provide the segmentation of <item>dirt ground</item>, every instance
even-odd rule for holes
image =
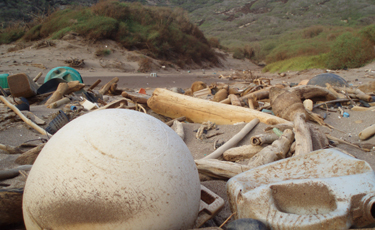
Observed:
[[[309,70],[297,72],[287,72],[285,77],[275,74],[261,72],[261,68],[246,60],[236,60],[227,55],[225,60],[222,60],[222,66],[208,69],[183,69],[168,67],[164,68],[155,61],[156,68],[151,72],[157,73],[158,77],[151,77],[149,73],[138,73],[137,53],[124,50],[111,41],[103,41],[99,43],[89,45],[78,38],[67,41],[56,41],[56,46],[36,49],[34,44],[18,51],[8,52],[13,45],[0,45],[0,74],[5,73],[11,74],[20,73],[27,73],[31,78],[42,72],[44,77],[53,68],[66,65],[63,61],[72,58],[85,59],[85,67],[76,69],[81,73],[84,82],[88,87],[98,79],[102,80],[101,86],[114,77],[120,77],[118,88],[137,91],[141,88],[145,88],[150,96],[155,88],[168,88],[177,87],[186,90],[196,81],[202,81],[208,84],[215,82],[224,82],[243,90],[249,83],[241,79],[235,80],[221,79],[220,74],[224,76],[245,70],[251,70],[254,76],[271,79],[272,84],[284,82],[293,83],[298,83],[302,80],[311,78],[318,74],[325,72],[325,70]],[[375,137],[361,142],[357,136],[363,129],[375,123],[375,111],[359,112],[344,108],[344,111],[349,113],[351,117],[345,118],[341,117],[339,113],[333,112],[328,112],[325,122],[336,128],[332,130],[320,127],[324,132],[341,139],[356,143],[366,143],[375,144]],[[227,141],[234,135],[240,131],[244,124],[232,125],[219,125],[216,130],[208,132],[219,132],[223,134],[204,140],[195,139],[195,132],[201,124],[184,123],[185,142],[195,159],[199,159],[214,151],[213,145],[217,141]],[[26,143],[38,144],[49,138],[42,135],[30,128],[19,118],[12,122],[0,122],[0,144],[16,146]],[[349,84],[356,86],[375,80],[375,62],[361,68],[337,71],[335,73],[347,80]],[[218,216],[208,222],[205,226],[219,226],[231,214],[226,193],[225,181],[204,181],[203,184],[225,200],[225,207]],[[366,160],[374,169],[375,165],[375,151],[367,152],[340,143],[337,147],[346,151],[361,159]],[[33,105],[29,111],[46,121],[46,126],[58,109],[48,109],[41,105]],[[9,169],[16,167],[14,160],[20,155],[9,155],[0,150],[0,170]],[[14,179],[1,182],[0,188],[19,187],[24,183],[25,179],[21,176]],[[248,144],[251,136],[263,132],[267,125],[261,123],[247,135],[237,146]],[[111,54],[105,57],[95,57],[95,51],[100,48],[107,48],[112,50]],[[5,113],[6,109],[5,105],[0,102],[0,115]],[[314,109],[316,113],[323,115],[326,111]],[[22,225],[7,229],[23,229]],[[43,77],[37,82],[43,84]]]

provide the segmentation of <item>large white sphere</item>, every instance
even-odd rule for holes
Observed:
[[[200,200],[200,183],[197,170],[192,156],[186,145],[174,131],[160,121],[148,115],[138,112],[121,109],[109,109],[90,113],[73,120],[56,133],[47,143],[35,162],[29,175],[26,184],[23,199],[23,212],[26,228],[30,230],[39,229],[99,230],[132,229],[187,229],[193,227],[198,212]]]

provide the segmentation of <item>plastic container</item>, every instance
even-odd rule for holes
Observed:
[[[69,122],[69,119],[65,113],[61,110],[59,110],[59,114],[51,121],[45,130],[49,133],[52,134],[54,134],[65,125]]]
[[[315,85],[323,87],[326,87],[326,85],[324,84],[328,83],[332,86],[343,87],[347,87],[349,86],[346,80],[341,77],[338,75],[331,73],[324,73],[322,74],[316,75],[316,76],[309,80],[310,81],[306,84],[309,85]]]
[[[46,144],[33,165],[26,182],[23,200],[23,212],[26,230],[42,229],[97,230],[121,230],[126,229],[139,230],[189,229],[193,227],[199,211],[201,188],[197,169],[192,156],[184,141],[169,127],[159,120],[149,115],[139,112],[122,109],[108,109],[88,113],[73,120],[60,129]]]
[[[46,76],[44,80],[44,84],[45,83],[51,79],[56,78],[60,78],[66,80],[67,82],[72,81],[78,81],[81,83],[83,83],[82,77],[78,71],[70,67],[67,67],[63,66],[61,67],[57,67],[49,71]]]
[[[9,88],[8,83],[7,76],[8,78],[9,74],[0,74],[0,86],[5,89],[5,88]]]
[[[375,212],[375,174],[367,162],[353,158],[335,149],[326,149],[312,152],[305,155],[293,157],[255,168],[240,174],[229,180],[227,184],[227,190],[232,211],[237,213],[235,218],[250,218],[260,220],[272,229],[297,229],[301,230],[312,229],[348,229],[352,226],[363,227],[375,222],[374,216]]]

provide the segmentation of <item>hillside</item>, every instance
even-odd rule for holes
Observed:
[[[312,25],[345,26],[363,26],[371,24],[375,22],[375,0],[255,0],[251,1],[231,0],[139,0],[142,4],[177,7],[177,6],[187,10],[191,21],[197,24],[207,37],[211,36],[219,38],[223,45],[230,46],[241,45],[245,43],[274,38],[285,32],[308,27]],[[17,0],[12,1],[6,0],[1,2],[0,22],[21,19],[30,20],[32,15],[47,13],[50,9],[58,7],[63,8],[68,4],[83,5],[88,5],[98,2],[94,0],[31,0],[26,2]],[[132,0],[130,2],[136,2]]]

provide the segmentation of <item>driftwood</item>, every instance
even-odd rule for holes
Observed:
[[[64,104],[66,104],[70,102],[70,99],[67,97],[65,97],[48,105],[47,108],[53,108],[51,109],[57,108]]]
[[[35,82],[37,82],[42,75],[44,73],[40,72],[39,72],[37,76],[32,80]]]
[[[88,89],[88,91],[91,91],[92,90],[101,83],[101,80],[99,79],[93,83]]]
[[[251,145],[258,145],[260,146],[264,144],[268,144],[272,143],[276,140],[279,139],[279,136],[273,133],[269,134],[262,134],[256,135],[251,137],[250,141]]]
[[[224,104],[196,98],[171,92],[169,90],[157,88],[153,93],[152,97],[147,102],[148,106],[155,112],[162,115],[173,118],[184,116],[189,120],[195,123],[202,123],[208,121],[214,122],[218,125],[227,124],[234,124],[240,122],[249,122],[255,118],[259,118],[260,122],[272,125],[284,123],[291,124],[291,123],[281,118],[268,114],[246,108]]]
[[[345,92],[349,94],[353,94],[354,96],[355,97],[361,100],[368,101],[366,102],[370,102],[372,101],[372,97],[370,95],[366,94],[359,89],[348,88],[338,87],[333,87],[336,91],[341,92],[341,91]]]
[[[147,100],[151,97],[148,95],[136,93],[130,93],[123,91],[121,94],[122,96],[131,100],[136,103],[145,104],[147,104]]]
[[[261,151],[264,147],[263,147],[259,145],[245,145],[243,146],[231,148],[227,150],[223,153],[223,158],[228,161],[234,161],[248,159],[252,158],[255,155]]]
[[[306,120],[305,114],[300,113],[302,114],[297,114],[294,119],[294,125],[295,125],[293,130],[295,134],[296,146],[295,152],[294,155],[297,155],[296,156],[309,153],[313,151],[313,146],[312,139],[308,124],[304,121]]]
[[[5,151],[9,154],[18,154],[23,152],[19,147],[15,147],[7,145],[0,144],[0,149]]]
[[[219,102],[227,98],[228,97],[228,93],[227,89],[221,89],[214,95],[214,99],[213,97],[212,101],[217,102]]]
[[[19,166],[16,168],[11,169],[7,170],[4,170],[0,171],[0,181],[16,177],[17,176],[21,173],[18,172],[21,171],[30,170],[32,166],[33,165],[22,165],[24,166]]]
[[[253,168],[269,163],[273,162],[277,160],[285,158],[286,154],[287,154],[294,139],[294,135],[292,130],[288,129],[290,130],[285,130],[282,136],[277,140],[273,142],[273,144],[266,147],[253,157],[250,160],[248,164],[251,168]]]
[[[43,120],[31,112],[27,111],[21,111],[22,113],[23,114],[32,121],[38,125],[42,125],[46,124],[46,121]]]
[[[204,82],[200,81],[198,81],[194,82],[191,86],[191,92],[193,93],[200,90],[207,88],[207,86]]]
[[[176,120],[175,120],[171,128],[180,136],[183,141],[185,138],[184,130],[183,127],[182,123]]]
[[[287,129],[293,129],[293,125],[287,124],[277,124],[279,125],[274,125],[266,127],[265,130],[266,131],[271,131],[275,128],[276,128],[283,132],[284,131]]]
[[[120,78],[116,77],[112,79],[102,87],[99,91],[100,94],[105,95],[111,87],[113,83],[114,84],[116,83],[120,80],[118,79]]]
[[[167,122],[165,124],[171,127],[173,124],[175,120],[182,122],[180,121],[185,121],[186,119],[187,118],[183,116],[178,118],[177,118]]]
[[[231,101],[231,104],[237,106],[241,106],[241,103],[238,96],[234,94],[230,94],[229,97]]]
[[[85,85],[81,83],[78,81],[70,81],[72,82],[64,83],[60,83],[57,88],[55,92],[52,95],[47,101],[45,104],[47,106],[54,102],[55,102],[63,98],[63,96],[80,90],[83,89]]]
[[[37,125],[34,123],[24,115],[23,114],[20,110],[8,101],[5,97],[1,96],[0,95],[0,100],[4,103],[11,109],[27,124],[33,128],[40,133],[44,135],[51,135],[42,128]]]
[[[125,99],[120,99],[107,104],[108,105],[103,106],[96,110],[102,110],[112,108],[130,108],[126,106],[128,106],[128,99],[123,98]],[[136,107],[131,107],[134,108]]]
[[[246,100],[250,98],[254,98],[255,100],[259,100],[270,97],[269,96],[269,91],[270,87],[269,87],[262,89],[245,95],[239,98],[241,99],[238,100],[242,101]],[[220,101],[220,103],[228,104],[232,103],[231,102],[230,98],[227,98],[227,99]]]
[[[256,118],[252,120],[252,121],[245,125],[245,127],[238,133],[234,136],[228,141],[213,152],[205,157],[203,158],[206,159],[215,159],[220,157],[225,151],[234,146],[240,141],[259,123],[259,119]]]
[[[38,146],[31,149],[25,152],[15,160],[15,164],[16,163],[20,165],[32,165],[36,159],[40,152],[43,148],[45,144],[43,143]]]
[[[337,138],[328,134],[326,134],[327,138],[330,140],[336,141],[343,144],[346,144],[359,149],[363,149],[360,146],[344,140]]]
[[[110,87],[108,91],[109,94],[112,95],[121,95],[123,91],[124,90],[121,90],[117,89],[117,83],[113,83]]]
[[[359,133],[359,137],[361,140],[365,140],[373,136],[374,134],[375,136],[375,124],[372,125],[366,128]]]
[[[196,165],[199,173],[206,175],[212,178],[220,179],[225,180],[229,179],[241,173],[251,169],[249,166],[231,162],[222,161],[215,159],[198,159],[200,160],[195,160]]]

